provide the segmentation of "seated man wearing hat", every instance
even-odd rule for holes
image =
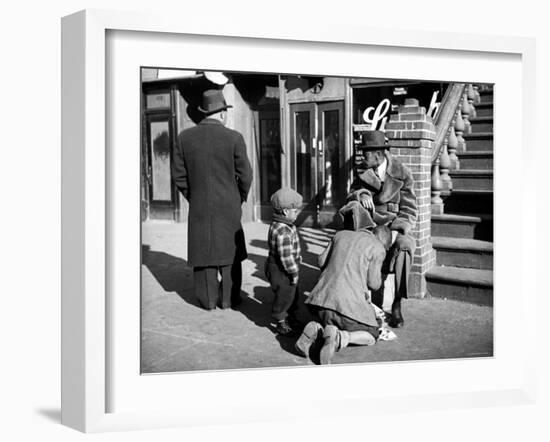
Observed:
[[[361,169],[357,171],[356,178],[352,184],[346,207],[352,209],[354,224],[361,220],[373,220],[376,225],[387,225],[392,232],[393,243],[387,255],[383,269],[384,273],[395,273],[395,296],[393,300],[389,325],[393,327],[403,327],[404,321],[401,311],[401,299],[408,297],[408,280],[416,242],[410,232],[413,227],[417,217],[416,197],[413,190],[413,180],[411,171],[390,154],[389,146],[386,142],[384,132],[380,131],[367,131],[362,133],[361,142],[358,147],[363,153]],[[355,230],[366,226],[354,225]]]
[[[240,296],[242,277],[241,263],[247,256],[244,234],[241,224],[241,204],[246,201],[252,180],[252,169],[247,156],[245,143],[243,137],[239,132],[225,127],[226,113],[231,106],[227,105],[221,90],[208,90],[203,93],[202,105],[199,109],[205,117],[198,125],[187,129],[181,132],[173,155],[172,176],[177,187],[189,202],[188,231],[188,265],[193,268],[195,295],[205,309],[212,310],[218,306],[224,309],[237,305],[241,301]],[[221,291],[217,276],[221,274]]]

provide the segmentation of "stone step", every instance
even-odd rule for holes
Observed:
[[[463,137],[466,142],[466,151],[493,151],[493,132],[473,132],[468,134],[463,134]]]
[[[468,238],[472,239],[474,238],[476,226],[480,223],[482,218],[455,214],[443,214],[435,215],[435,214],[431,216],[431,236],[440,237]]]
[[[492,117],[493,115],[493,101],[489,102],[479,103],[475,105],[477,118],[478,117]]]
[[[470,189],[464,190],[454,188],[450,195],[445,200],[445,212],[465,215],[472,214],[493,214],[493,190],[476,190]]]
[[[467,238],[459,238],[432,236],[432,243],[433,247],[436,251],[436,261],[438,265],[477,269],[493,269],[493,243],[491,242]]]
[[[493,191],[493,170],[461,169],[459,170],[454,170],[448,173],[451,178],[453,185],[453,190],[486,190]]]
[[[493,151],[467,151],[465,152],[457,153],[457,157],[459,158],[460,169],[493,170]]]
[[[493,226],[494,228],[493,213],[468,213],[462,215],[480,218],[481,222],[476,225],[474,233],[474,239],[485,241],[493,242]]]
[[[478,117],[473,117],[469,119],[471,126],[472,133],[487,132],[493,132],[493,116],[476,116]]]
[[[458,300],[483,305],[493,305],[493,271],[461,268],[457,267],[437,266],[426,272],[427,289],[429,294],[434,297]]]

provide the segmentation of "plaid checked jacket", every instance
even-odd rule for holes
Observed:
[[[281,222],[275,221],[271,223],[268,235],[268,239],[269,255],[274,258],[284,271],[291,277],[297,276],[299,272],[299,265],[302,259],[299,238],[296,226]]]

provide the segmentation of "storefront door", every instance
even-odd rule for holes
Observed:
[[[148,215],[149,219],[158,219],[173,220],[176,212],[176,190],[171,178],[172,145],[174,140],[171,126],[170,113],[155,113],[146,116],[146,135],[147,157],[146,168],[148,201],[149,205]]]
[[[290,163],[291,179],[291,186],[304,196],[304,210],[318,213],[322,211],[334,211],[342,205],[345,194],[346,178],[344,143],[344,105],[342,101],[322,103],[302,103],[290,105],[291,141]]]

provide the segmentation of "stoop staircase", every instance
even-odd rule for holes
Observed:
[[[464,143],[462,149],[457,149],[458,166],[447,174],[452,180],[452,190],[444,202],[444,214],[437,215],[433,214],[431,222],[433,248],[436,252],[436,266],[426,273],[427,288],[431,296],[462,300],[479,304],[492,305],[493,299],[493,92],[492,86],[479,86],[479,101],[475,106],[475,117],[470,116],[471,131],[465,131],[463,135]]]

